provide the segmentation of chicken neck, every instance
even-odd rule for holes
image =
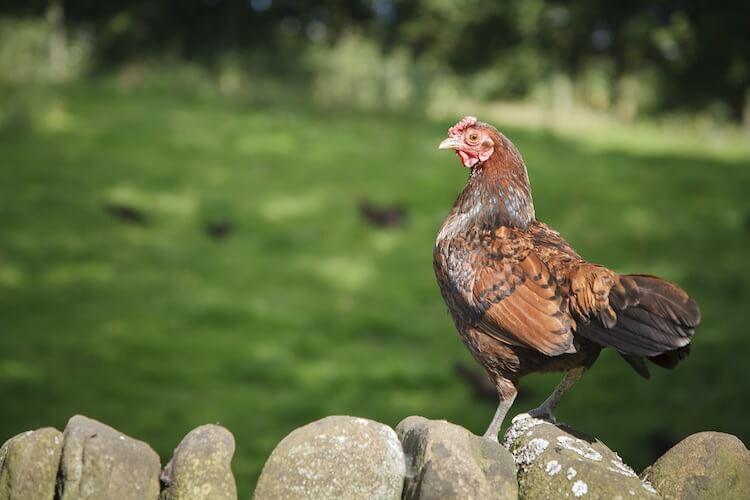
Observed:
[[[472,226],[494,228],[501,226],[510,226],[525,229],[536,219],[526,167],[516,148],[503,136],[498,135],[497,140],[498,146],[490,158],[472,168],[470,177],[464,189],[456,201],[452,215],[462,220],[466,228]]]

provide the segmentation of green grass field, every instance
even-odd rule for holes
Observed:
[[[3,122],[0,137],[0,440],[45,424],[63,428],[71,414],[86,414],[152,444],[166,462],[183,435],[198,424],[220,421],[238,439],[233,469],[246,499],[268,454],[281,438],[296,427],[329,414],[354,414],[394,425],[411,414],[447,419],[481,433],[493,414],[494,403],[476,400],[468,384],[454,374],[454,363],[470,360],[443,306],[432,271],[431,256],[435,233],[467,177],[454,156],[436,149],[451,121],[436,123],[414,116],[326,113],[292,103],[253,104],[160,89],[120,90],[114,84],[103,82],[60,89],[29,98],[31,112]],[[607,442],[638,470],[653,460],[651,440],[679,438],[700,430],[727,431],[750,443],[747,367],[750,350],[747,316],[750,311],[750,155],[718,155],[698,147],[658,153],[607,145],[607,140],[565,139],[542,131],[502,128],[524,153],[532,180],[538,217],[559,229],[584,257],[622,272],[654,273],[679,283],[698,299],[704,314],[691,357],[674,372],[655,368],[648,384],[609,351],[560,406],[558,418]],[[403,202],[409,209],[404,227],[379,229],[364,224],[356,208],[363,197],[382,203]],[[512,414],[534,407],[559,380],[555,375],[526,378]],[[145,224],[123,223],[105,209],[114,202],[138,208],[147,216]],[[222,242],[206,236],[205,222],[227,219],[236,230]]]

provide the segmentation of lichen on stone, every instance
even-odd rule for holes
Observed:
[[[566,476],[568,480],[570,480],[574,478],[577,474],[577,472],[574,468],[570,467],[569,466]]]
[[[572,451],[588,459],[596,461],[602,461],[602,455],[591,447],[588,443],[580,439],[565,435],[563,436],[558,436],[557,441],[559,445]]]
[[[627,477],[637,477],[633,469],[628,466],[622,462],[615,459],[611,459],[610,461],[614,467],[607,467],[608,470],[621,474]],[[619,455],[617,458],[619,459]]]
[[[554,476],[562,470],[562,465],[556,460],[552,460],[546,463],[545,470],[550,476]]]
[[[580,497],[584,495],[588,492],[588,487],[586,483],[578,479],[572,486],[571,490],[576,498]]]
[[[515,461],[518,466],[522,466],[530,464],[549,446],[549,441],[541,438],[534,438],[525,445],[517,449],[513,454]]]
[[[543,420],[537,419],[525,413],[516,416],[512,419],[513,424],[505,434],[503,443],[506,448],[510,448],[515,441],[520,437],[524,435],[528,437],[534,433],[531,430],[532,428],[545,423]]]

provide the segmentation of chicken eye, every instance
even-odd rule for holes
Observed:
[[[478,134],[474,133],[472,133],[471,135],[470,133],[469,139],[470,141],[475,142],[478,140]]]

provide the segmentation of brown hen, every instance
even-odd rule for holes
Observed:
[[[688,354],[690,342],[700,318],[698,306],[682,289],[658,277],[645,275],[620,275],[604,267],[584,261],[556,231],[536,219],[525,165],[515,146],[492,126],[467,116],[449,130],[449,135],[440,145],[440,149],[453,149],[471,173],[468,182],[441,228],[434,249],[434,267],[441,292],[462,339],[495,383],[500,402],[485,437],[496,441],[501,424],[517,393],[519,379],[532,372],[565,371],[564,379],[544,403],[529,414],[555,421],[553,411],[562,397],[594,362],[603,347],[613,347],[644,378],[650,377],[644,358],[666,368],[672,368]]]

